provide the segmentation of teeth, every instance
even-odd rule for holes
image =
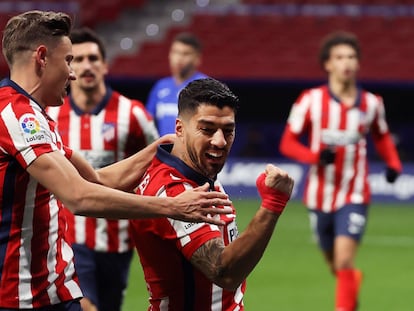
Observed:
[[[208,154],[212,157],[214,157],[218,158],[222,156],[221,154],[214,153],[210,153]]]

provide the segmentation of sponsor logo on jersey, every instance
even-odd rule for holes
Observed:
[[[360,133],[357,131],[345,130],[323,129],[321,132],[321,140],[324,144],[328,145],[343,146],[354,144],[357,144],[361,137]]]
[[[46,136],[42,131],[39,120],[37,118],[34,114],[25,114],[20,118],[19,123],[21,127],[25,141],[29,144],[33,144],[46,143]]]
[[[235,221],[234,221],[227,225],[228,239],[230,243],[234,241],[239,235],[238,229]]]

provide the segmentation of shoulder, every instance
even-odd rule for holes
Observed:
[[[184,191],[188,189],[196,187],[196,183],[185,177],[176,169],[163,162],[160,161],[156,158],[154,158],[144,177],[143,177],[139,187],[141,194],[152,195],[159,195],[163,192],[168,196],[175,196]]]
[[[371,100],[381,102],[383,101],[383,97],[380,94],[372,92],[362,89],[361,90],[361,95],[364,96],[369,100]]]
[[[174,83],[173,77],[169,76],[168,77],[164,77],[158,80],[154,83],[153,89],[165,87],[170,85]]]

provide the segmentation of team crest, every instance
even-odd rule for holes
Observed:
[[[113,123],[104,123],[102,127],[102,135],[105,141],[107,142],[111,141],[115,139],[115,124]]]

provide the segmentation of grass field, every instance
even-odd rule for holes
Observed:
[[[291,202],[280,219],[274,235],[262,259],[247,280],[247,290],[245,298],[246,310],[257,311],[333,311],[335,281],[329,273],[318,250],[311,237],[306,210],[300,202]],[[364,272],[364,279],[360,296],[360,311],[414,311],[414,207],[406,205],[389,205],[373,203],[370,210],[367,230],[358,255],[357,264]],[[123,311],[147,311],[147,294],[139,261],[136,255],[133,262]],[[241,232],[257,208],[258,201],[232,199],[238,211],[238,224]]]

